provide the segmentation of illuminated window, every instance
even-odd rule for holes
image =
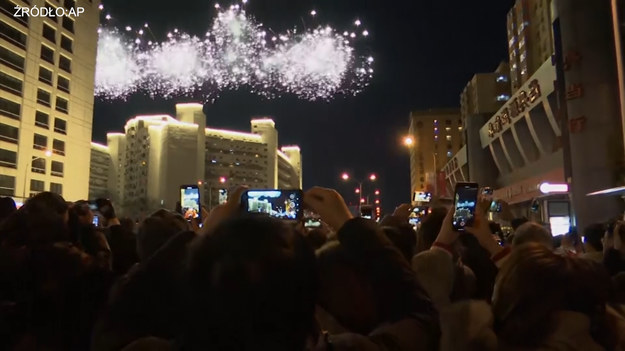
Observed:
[[[452,152],[451,151],[447,151],[447,157],[450,158],[452,157]]]
[[[448,132],[451,131],[451,127],[447,127],[444,129]]]
[[[446,139],[447,141],[451,141],[452,138],[451,135],[446,135]]]
[[[501,75],[496,78],[496,82],[508,82],[508,77],[505,75]]]
[[[505,101],[509,100],[510,96],[506,94],[502,94],[497,96],[496,100],[502,102],[500,101]]]

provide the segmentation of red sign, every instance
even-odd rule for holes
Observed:
[[[529,91],[521,90],[516,97],[509,102],[503,110],[501,114],[495,117],[495,121],[488,124],[488,132],[490,137],[494,137],[496,133],[502,132],[504,126],[512,123],[513,119],[521,115],[525,110],[530,108],[531,104],[541,97],[541,90],[539,82],[535,78],[529,85]]]

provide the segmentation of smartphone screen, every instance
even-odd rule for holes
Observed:
[[[92,223],[95,227],[99,227],[99,217],[98,215],[94,215],[92,222]]]
[[[198,186],[192,185],[186,186],[180,186],[180,196],[181,212],[185,219],[189,220],[197,218],[201,220],[200,192]]]
[[[454,213],[452,221],[452,225],[456,231],[463,231],[465,226],[473,224],[478,195],[478,183],[458,183],[456,186],[454,202]]]
[[[304,221],[304,227],[307,228],[317,228],[321,227],[321,223],[320,219],[309,218]]]
[[[228,190],[226,189],[219,189],[219,202],[217,203],[221,204],[219,205],[227,203],[228,195]]]
[[[498,200],[493,200],[490,205],[489,211],[492,212],[498,213],[502,211],[502,209],[501,202],[497,201]]]
[[[373,207],[369,206],[361,206],[361,208],[360,213],[362,218],[368,219],[372,219],[373,217]]]
[[[303,208],[302,204],[303,198],[302,190],[265,189],[267,190],[248,190],[243,194],[242,205],[248,213],[263,213],[275,218],[287,220],[298,220],[302,218],[303,212]]]

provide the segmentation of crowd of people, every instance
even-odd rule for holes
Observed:
[[[300,224],[240,212],[241,187],[225,203],[204,214],[204,225],[190,224],[177,212],[160,209],[136,225],[118,219],[112,202],[103,199],[97,202],[103,226],[94,226],[92,205],[86,201],[69,203],[57,194],[45,192],[32,197],[18,210],[11,198],[0,198],[0,350],[272,350],[297,351],[520,350],[625,350],[625,250],[625,226],[619,222],[597,223],[555,239],[544,226],[522,218],[508,219],[514,232],[504,235],[499,224],[487,219],[489,200],[479,201],[473,225],[460,232],[453,229],[451,209],[433,208],[416,231],[409,223],[410,205],[402,205],[379,222],[353,217],[341,196],[334,189],[314,188],[304,193],[304,205],[323,220],[323,227],[311,230]]]

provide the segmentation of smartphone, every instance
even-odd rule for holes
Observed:
[[[455,188],[454,205],[454,214],[452,220],[452,224],[455,231],[464,231],[465,226],[469,226],[473,223],[474,219],[478,196],[479,189],[477,183],[457,183]]]
[[[307,228],[317,228],[321,227],[321,219],[309,218],[304,221],[304,227]]]
[[[219,205],[227,203],[228,195],[228,190],[226,189],[219,189],[219,202],[217,203],[221,204]]]
[[[181,185],[180,188],[180,195],[181,213],[185,219],[189,221],[193,219],[198,219],[199,223],[202,221],[201,216],[201,210],[200,191],[198,185]]]
[[[491,187],[484,187],[482,190],[482,195],[493,195],[494,191]]]
[[[372,206],[366,206],[362,205],[360,209],[360,215],[362,218],[369,219],[373,219],[374,214]]]
[[[411,224],[413,226],[417,226],[419,224],[420,220],[420,218],[416,217],[412,218],[409,218],[409,224]]]
[[[243,193],[241,203],[245,212],[252,213],[259,213],[266,214],[272,217],[285,220],[300,220],[303,216],[303,192],[299,189],[292,190],[282,189],[262,189],[258,190],[248,190]]]
[[[92,223],[95,227],[99,227],[99,216],[96,214],[95,213],[93,219]]]
[[[493,200],[490,205],[489,210],[490,212],[499,213],[502,211],[502,206],[501,202],[497,200]]]

